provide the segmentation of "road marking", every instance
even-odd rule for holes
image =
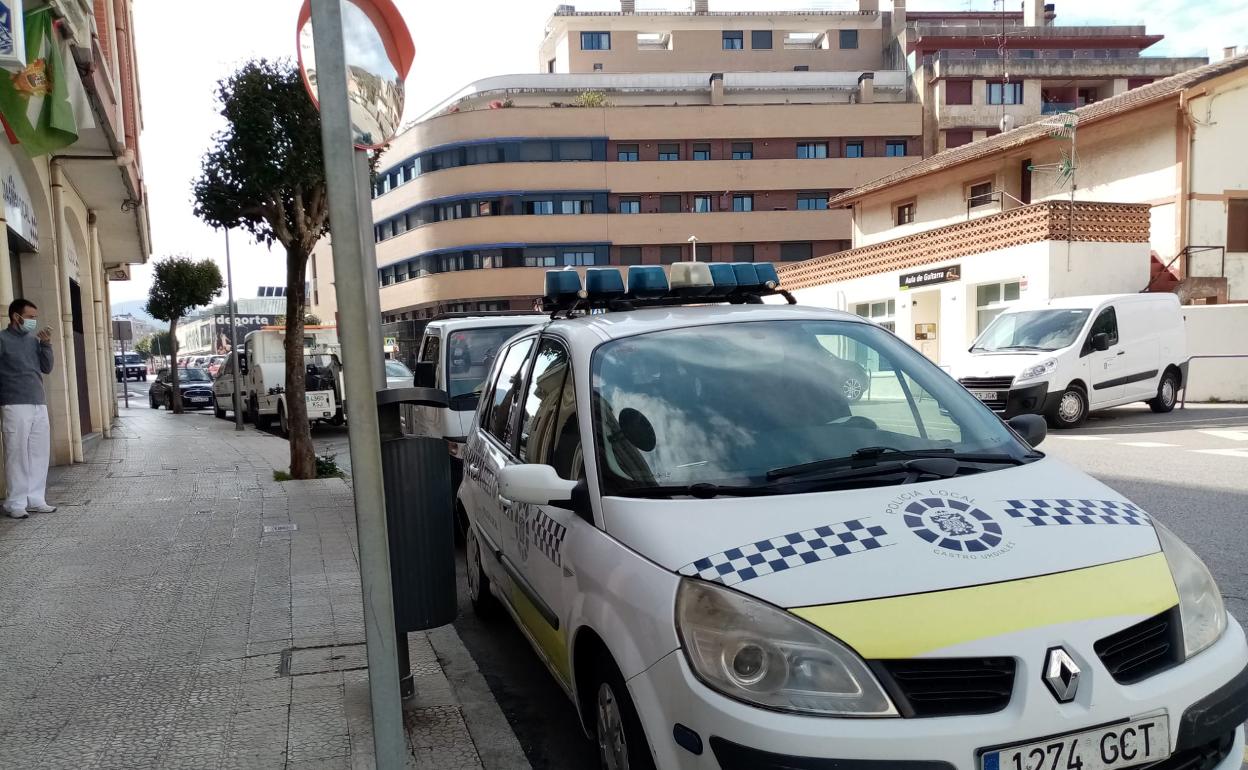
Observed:
[[[1235,449],[1216,449],[1194,450],[1188,450],[1198,453],[1234,457],[1248,459],[1248,448],[1239,448]]]
[[[1235,441],[1248,441],[1248,431],[1238,430],[1217,430],[1203,429],[1198,432],[1208,435]]]
[[[1162,442],[1141,441],[1139,442],[1121,442],[1121,445],[1144,448],[1156,448],[1173,447],[1178,445]]]
[[[1049,434],[1049,438],[1061,439],[1075,441],[1100,441],[1107,440],[1111,437],[1104,436],[1086,435],[1059,435]]]

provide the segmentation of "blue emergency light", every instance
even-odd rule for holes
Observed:
[[[564,270],[560,271],[547,271],[545,278],[545,297],[555,302],[572,300],[582,296],[582,288],[579,274],[572,270]]]
[[[585,283],[586,293],[589,299],[611,299],[625,296],[625,285],[621,274],[618,270],[610,268],[598,268],[586,270]]]
[[[724,263],[711,263],[709,266],[716,293],[721,294],[729,293],[737,288],[737,283],[736,274],[732,264]]]
[[[779,278],[775,266],[771,263],[756,263],[754,266],[756,274],[762,286],[769,289],[773,289],[779,286]]]
[[[661,297],[669,293],[669,284],[663,268],[659,266],[639,266],[635,265],[628,268],[628,295],[638,298]]]
[[[734,271],[739,291],[751,291],[760,287],[761,285],[754,263],[733,263],[732,267]]]

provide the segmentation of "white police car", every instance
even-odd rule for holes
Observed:
[[[497,357],[466,450],[466,478],[458,493],[471,520],[466,558],[473,603],[483,613],[500,599],[576,704],[606,768],[721,768],[725,770],[1100,770],[1136,767],[1169,770],[1231,770],[1240,766],[1248,704],[1248,645],[1200,558],[1141,508],[1089,477],[1031,449],[1045,434],[1040,418],[1024,416],[1005,423],[921,355],[873,323],[836,311],[755,303],[775,289],[771,265],[674,265],[670,290],[661,268],[631,267],[627,287],[616,270],[589,271],[583,292],[573,271],[548,274],[547,304],[555,320],[512,338]],[[866,392],[851,400],[838,385],[848,361],[867,373]]]

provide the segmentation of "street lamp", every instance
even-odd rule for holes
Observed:
[[[698,239],[696,235],[690,235],[687,240],[692,246],[692,260],[690,261],[696,262],[698,261],[697,254],[697,247]]]

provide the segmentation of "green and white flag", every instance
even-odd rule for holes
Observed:
[[[15,73],[0,73],[0,110],[11,132],[31,156],[43,155],[67,147],[77,141],[79,128],[71,98],[71,88],[82,89],[72,58],[55,37],[51,10],[46,8],[25,14],[26,67]]]

